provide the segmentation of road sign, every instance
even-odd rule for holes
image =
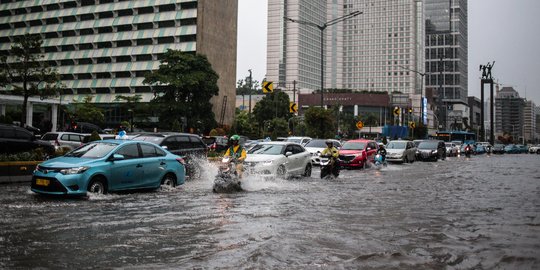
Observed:
[[[291,114],[292,113],[296,113],[298,111],[298,107],[297,103],[291,102],[290,101],[290,106],[289,106]]]
[[[356,124],[356,126],[358,129],[362,129],[364,126],[363,122],[362,121],[358,121]]]
[[[273,82],[269,81],[265,81],[263,84],[263,93],[273,93]]]
[[[400,114],[400,108],[399,107],[395,107],[393,110],[394,117],[395,116],[399,116]]]
[[[416,127],[416,126],[415,122],[409,122],[409,127],[413,129]]]

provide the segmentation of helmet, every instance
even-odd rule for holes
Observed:
[[[333,145],[333,142],[330,140],[326,140],[325,143],[326,145],[330,145],[328,144]]]
[[[230,140],[233,141],[239,141],[240,140],[240,136],[238,135],[234,135],[230,137]]]

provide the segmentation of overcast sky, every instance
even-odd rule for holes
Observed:
[[[468,6],[469,32],[468,36],[469,46],[469,95],[480,97],[480,84],[479,80],[481,73],[478,69],[480,64],[496,61],[492,72],[494,79],[504,86],[512,86],[518,91],[521,97],[526,97],[540,106],[540,0],[470,0]],[[249,75],[248,69],[252,69],[253,79],[260,81],[265,77],[266,69],[266,44],[267,0],[239,0],[238,29],[238,46],[237,79],[242,79]],[[490,94],[486,92],[486,98]]]

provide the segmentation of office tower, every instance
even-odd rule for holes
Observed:
[[[467,116],[463,112],[467,106],[468,88],[468,68],[467,63],[468,59],[467,52],[468,48],[467,33],[467,0],[424,0],[425,5],[426,37],[425,47],[426,65],[426,87],[436,89],[441,102],[439,105],[443,112],[442,118],[446,119],[449,113],[457,116]]]
[[[498,93],[495,99],[495,132],[496,136],[505,134],[510,134],[514,139],[516,141],[523,137],[524,123],[524,114],[525,100],[519,96],[518,92],[511,87],[503,87]]]

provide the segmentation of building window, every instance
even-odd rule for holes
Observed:
[[[121,25],[117,26],[117,31],[120,32],[127,31],[131,31],[133,29],[132,25]]]

